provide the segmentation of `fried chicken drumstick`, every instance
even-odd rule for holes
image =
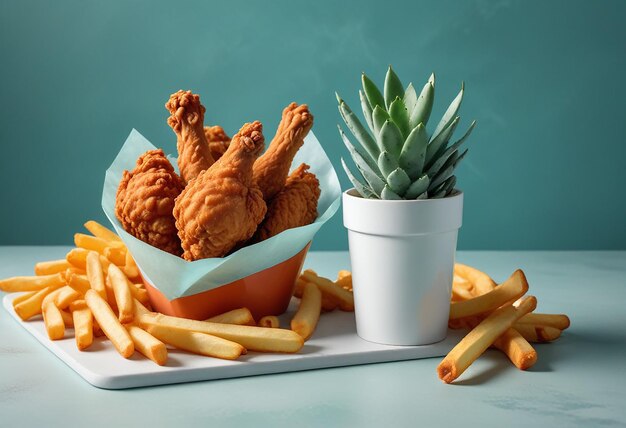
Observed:
[[[320,191],[319,181],[315,175],[308,171],[309,165],[303,163],[288,176],[284,188],[269,202],[267,215],[255,234],[252,242],[259,242],[276,235],[285,230],[310,224],[316,219],[318,214],[317,207]]]
[[[177,255],[182,253],[173,215],[174,201],[184,188],[184,184],[181,179],[176,173],[162,150],[149,150],[137,159],[135,168],[130,172],[124,171],[116,196],[115,212],[118,219],[126,231],[141,240],[164,251]]]
[[[211,153],[209,144],[206,137],[203,124],[205,108],[200,102],[199,96],[189,91],[180,90],[172,95],[165,106],[171,115],[168,119],[168,125],[173,129],[177,136],[178,164],[182,179],[187,183],[197,176],[200,172],[209,168],[215,161]]]
[[[257,185],[253,182],[252,167],[265,146],[261,123],[257,121],[250,124],[245,124],[233,138],[225,154],[210,168],[202,172],[193,180],[187,186],[176,200],[173,212],[184,252],[183,258],[190,261],[213,257],[222,257],[237,245],[247,240],[253,235],[266,213],[267,208],[262,194]]]
[[[309,111],[308,106],[292,103],[282,112],[282,118],[275,136],[265,153],[254,163],[254,179],[263,193],[264,198],[268,202],[283,188],[295,154],[303,144],[305,137],[313,125],[313,116]]]

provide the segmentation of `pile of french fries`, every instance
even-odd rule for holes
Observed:
[[[168,346],[201,355],[234,360],[248,351],[294,353],[302,348],[304,340],[297,332],[279,328],[279,319],[274,316],[263,317],[257,324],[248,308],[241,308],[201,321],[168,316],[150,311],[148,294],[142,283],[139,271],[128,249],[115,233],[93,220],[84,224],[91,235],[79,233],[75,235],[76,248],[69,251],[64,259],[37,263],[34,268],[36,276],[22,276],[0,280],[0,290],[6,292],[23,292],[13,300],[13,309],[24,322],[42,316],[50,340],[65,339],[68,328],[73,328],[77,349],[88,350],[96,337],[105,336],[125,359],[137,351],[161,366],[167,363]]]
[[[472,329],[450,352],[437,367],[439,378],[447,383],[454,381],[490,346],[503,351],[515,366],[522,370],[530,368],[537,360],[537,353],[530,343],[540,343],[553,341],[559,338],[562,331],[570,326],[570,319],[565,314],[542,314],[534,313],[537,303],[535,296],[526,296],[529,287],[524,273],[520,270],[515,271],[506,281],[498,285],[485,273],[467,265],[455,264],[449,320],[449,328],[467,328]]]

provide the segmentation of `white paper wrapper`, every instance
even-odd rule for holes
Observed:
[[[298,152],[292,164],[292,168],[304,162],[311,166],[311,170],[319,178],[321,193],[317,209],[320,214],[314,223],[306,226],[290,229],[262,242],[245,247],[226,257],[205,259],[189,262],[147,244],[126,232],[115,216],[115,195],[124,170],[132,170],[138,157],[146,151],[156,149],[150,142],[137,131],[133,129],[114,161],[106,172],[102,200],[103,210],[121,238],[128,247],[145,277],[170,300],[203,292],[237,280],[275,265],[292,257],[304,248],[313,238],[322,225],[336,213],[340,204],[341,191],[338,178],[331,163],[316,137],[311,131],[306,138],[303,146]],[[175,167],[175,158],[169,157]]]

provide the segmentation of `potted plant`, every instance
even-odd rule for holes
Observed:
[[[475,127],[475,121],[458,141],[450,143],[460,119],[457,115],[464,94],[464,85],[431,134],[426,128],[434,102],[435,78],[433,73],[419,95],[411,83],[406,89],[390,66],[385,77],[383,94],[364,73],[359,94],[367,129],[344,101],[337,95],[339,112],[358,144],[353,144],[339,126],[340,135],[350,154],[359,174],[352,173],[342,157],[342,164],[354,188],[343,193],[344,224],[348,231],[356,312],[357,332],[364,340],[393,345],[423,345],[443,340],[446,335],[457,236],[462,220],[463,193],[456,188],[455,169],[468,152],[460,148]]]

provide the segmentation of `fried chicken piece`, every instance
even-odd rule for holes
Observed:
[[[135,168],[130,172],[124,171],[117,191],[115,209],[116,216],[126,231],[141,240],[164,251],[177,255],[181,254],[182,250],[175,225],[175,220],[172,213],[176,197],[180,194],[184,187],[184,183],[176,173],[162,150],[149,150],[138,158]]]
[[[312,223],[318,216],[317,206],[320,193],[319,181],[315,175],[308,171],[309,165],[303,163],[288,176],[284,187],[269,203],[266,217],[259,227],[253,239],[254,242],[259,242],[276,235],[281,232],[291,228],[303,226]]]
[[[178,164],[182,179],[187,183],[197,176],[200,172],[209,168],[215,161],[211,154],[209,145],[204,130],[203,122],[206,109],[200,102],[199,96],[189,91],[180,90],[171,95],[165,106],[171,115],[167,121],[169,126],[173,129],[177,136]]]
[[[213,159],[217,160],[224,154],[228,147],[230,143],[231,139],[226,133],[222,127],[218,125],[213,126],[204,126],[204,132],[209,145],[210,152]]]
[[[253,181],[252,166],[264,148],[264,141],[261,122],[257,122],[245,124],[235,136],[224,155],[210,168],[200,173],[195,180],[191,181],[176,200],[173,212],[184,252],[182,257],[190,261],[213,257],[222,257],[239,244],[247,240],[253,235],[266,213],[267,208],[261,192]]]
[[[254,179],[263,193],[265,200],[268,202],[283,188],[295,154],[303,144],[305,137],[313,125],[313,117],[306,105],[299,105],[292,103],[283,110],[282,118],[275,136],[267,150],[257,161],[254,165]]]

